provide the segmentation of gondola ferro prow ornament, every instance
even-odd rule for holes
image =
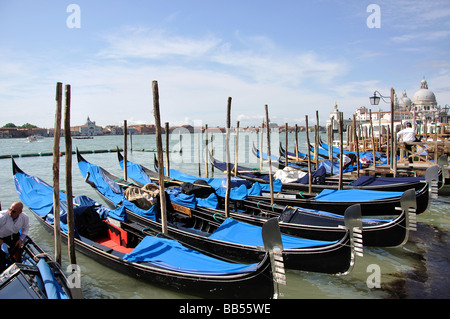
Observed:
[[[363,257],[363,242],[362,227],[361,206],[360,204],[356,204],[347,208],[345,212],[344,217],[345,226],[349,231],[350,235],[351,255],[351,261],[349,269],[345,273],[341,273],[338,275],[347,275],[352,270],[355,263],[355,255]]]
[[[436,199],[438,198],[439,180],[439,172],[440,168],[438,165],[434,165],[428,168],[427,169],[425,175],[425,179],[428,184],[430,191],[430,198],[432,199]]]
[[[417,207],[416,195],[414,189],[411,189],[404,192],[401,197],[401,208],[405,213],[405,215],[407,219],[407,230],[412,231],[416,231],[417,229],[416,211]],[[408,239],[408,236],[405,236],[405,244]]]
[[[283,246],[281,236],[281,234],[277,218],[272,218],[265,222],[262,228],[262,234],[264,246],[265,251],[268,252],[271,260],[272,270],[274,281],[274,294],[273,298],[277,299],[279,295],[279,284],[286,285],[286,279],[283,258],[282,254],[283,250]]]

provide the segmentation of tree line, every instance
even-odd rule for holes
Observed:
[[[17,126],[13,123],[9,123],[5,124],[2,128],[38,128],[38,127],[29,123],[26,123],[21,126]]]

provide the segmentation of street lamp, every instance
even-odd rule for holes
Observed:
[[[390,149],[391,149],[391,159],[390,161],[391,167],[395,168],[394,169],[394,177],[396,177],[396,160],[396,156],[394,156],[394,152],[397,146],[393,144],[395,143],[396,145],[396,139],[394,136],[394,131],[395,133],[394,126],[394,96],[395,92],[393,88],[391,88],[391,93],[390,97],[386,96],[383,96],[379,91],[375,91],[373,96],[369,97],[371,105],[378,105],[381,98],[386,103],[390,103],[391,105],[391,137],[392,141]],[[386,102],[385,98],[390,100]],[[379,96],[376,96],[378,92]]]
[[[369,97],[371,105],[379,105],[380,99],[384,99],[382,100],[386,103],[390,103],[390,101],[386,101],[385,99],[393,99],[391,95],[391,97],[387,96],[383,96],[379,91],[375,91],[373,96]],[[377,92],[380,95],[378,96],[377,97]]]
[[[376,95],[377,93],[377,91],[375,91],[373,96],[371,98],[370,96],[370,101],[371,105],[378,105],[380,100],[380,97]]]

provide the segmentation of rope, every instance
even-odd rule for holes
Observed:
[[[142,233],[145,234],[147,234],[144,232],[148,229],[151,229],[151,227],[146,227],[142,229]]]
[[[262,209],[259,207],[259,203],[264,201],[258,201],[257,204],[257,208],[260,209]]]
[[[220,222],[220,221],[216,219],[216,215],[224,216],[220,213],[214,213],[213,217],[216,221],[217,222],[221,223]]]

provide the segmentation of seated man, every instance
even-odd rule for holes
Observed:
[[[354,154],[350,153],[348,154],[343,154],[343,168],[344,170],[351,165],[354,165],[356,161],[356,155]],[[340,154],[337,155],[338,159],[340,158]]]
[[[23,206],[22,202],[14,202],[7,211],[0,211],[0,246],[4,244],[4,243],[9,246],[9,254],[16,257],[15,261],[20,262],[20,257],[22,250],[22,242],[28,234],[29,226],[29,219],[26,214],[22,214]],[[0,249],[0,272],[3,272],[6,268],[6,254]]]
[[[416,137],[415,132],[410,122],[406,122],[406,128],[402,130],[397,133],[397,139],[401,138],[402,141],[407,143],[410,142],[415,142],[417,141]],[[412,145],[410,145],[406,144],[405,146],[408,151],[412,153]],[[412,164],[414,159],[410,156],[408,156],[408,160],[410,164]],[[410,155],[409,152],[408,155]]]

